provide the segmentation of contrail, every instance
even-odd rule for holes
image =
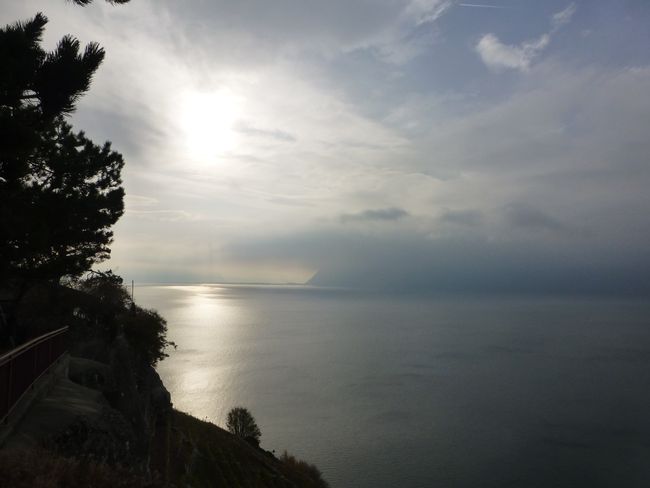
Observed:
[[[462,3],[458,5],[464,7],[485,8],[502,9],[507,8],[504,6],[495,5],[481,4],[474,4]]]

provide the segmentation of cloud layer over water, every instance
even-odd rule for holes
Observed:
[[[126,157],[127,212],[117,227],[110,268],[141,281],[305,281],[318,272],[317,279],[328,284],[482,291],[636,291],[648,289],[649,245],[650,127],[650,61],[647,52],[650,11],[644,2],[499,2],[492,5],[436,0],[229,2],[187,2],[138,0],[117,8],[100,1],[84,9],[65,2],[1,0],[0,19],[4,24],[43,11],[51,18],[46,41],[51,47],[64,33],[75,33],[83,42],[100,41],[109,55],[72,121],[99,142],[108,138]]]

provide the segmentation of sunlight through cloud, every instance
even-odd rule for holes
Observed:
[[[207,162],[222,154],[233,150],[237,144],[237,135],[233,128],[237,120],[241,117],[243,100],[228,90],[221,90],[212,92],[189,92],[181,100],[181,127],[189,155],[194,159]]]

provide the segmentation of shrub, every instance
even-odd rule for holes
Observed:
[[[284,451],[280,459],[286,470],[289,478],[299,483],[299,486],[306,488],[329,488],[328,483],[323,479],[322,474],[318,468],[314,465],[298,459]]]
[[[124,335],[135,351],[150,365],[155,366],[157,362],[167,357],[166,347],[176,345],[166,339],[167,327],[166,321],[159,313],[154,310],[145,309],[135,306],[132,312],[126,313],[122,320]]]
[[[122,330],[124,335],[136,354],[150,365],[154,366],[161,360],[168,356],[165,351],[169,346],[176,347],[174,343],[166,339],[167,329],[166,320],[155,310],[145,309],[134,304],[123,284],[122,278],[110,272],[94,272],[87,278],[78,282],[76,288],[96,298],[95,304],[89,304],[84,307],[86,315],[94,317],[102,326],[111,330]]]

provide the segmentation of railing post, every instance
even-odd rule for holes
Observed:
[[[8,365],[9,369],[8,376],[7,397],[6,401],[5,422],[8,418],[9,411],[11,407],[11,399],[13,395],[13,361],[10,361]]]
[[[33,363],[32,379],[36,377],[37,376],[38,366],[38,360],[39,344],[36,344],[31,350],[33,357]],[[29,387],[29,389],[33,389],[33,383],[31,383]]]

